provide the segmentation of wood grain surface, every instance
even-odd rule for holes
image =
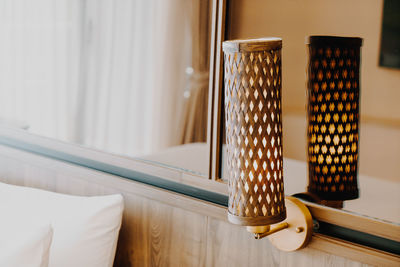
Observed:
[[[19,185],[23,185],[77,195],[99,195],[120,193],[124,196],[125,208],[114,266],[278,266],[342,266],[357,267],[374,265],[379,266],[399,266],[399,258],[386,254],[339,241],[334,241],[315,236],[309,247],[299,251],[290,253],[282,252],[273,247],[267,239],[255,240],[241,227],[230,224],[226,219],[226,208],[214,205],[155,188],[101,172],[43,157],[0,145],[0,181]]]

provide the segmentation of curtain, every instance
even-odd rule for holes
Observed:
[[[132,156],[152,153],[167,147],[177,144],[176,135],[177,124],[176,119],[182,111],[183,101],[180,101],[185,85],[184,71],[191,59],[190,39],[186,33],[190,33],[186,15],[189,2],[184,0],[109,1],[87,0],[84,10],[84,16],[86,23],[84,36],[91,37],[84,42],[84,57],[81,62],[82,76],[79,103],[80,110],[76,135],[79,143],[121,154]]]
[[[77,0],[62,0],[58,1],[48,0],[0,0],[0,120],[6,119],[13,122],[19,121],[24,125],[28,125],[33,132],[66,140],[73,140],[74,118],[80,73],[79,62],[81,51],[80,43],[82,22],[80,11],[82,3]]]
[[[182,134],[182,114],[184,110],[184,91],[188,83],[188,77],[183,74],[192,63],[192,27],[190,21],[192,17],[192,2],[183,0],[0,0],[0,117],[25,122],[32,132],[114,153],[135,156],[152,153],[167,147],[180,144]]]
[[[190,23],[191,21],[192,59],[192,66],[190,70],[189,86],[187,91],[180,136],[180,143],[205,142],[207,137],[208,107],[209,66],[210,40],[210,26],[209,22],[211,21],[209,17],[211,13],[210,8],[211,8],[210,1],[193,0],[191,1],[192,7]]]

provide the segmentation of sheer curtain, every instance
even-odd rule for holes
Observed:
[[[189,90],[187,91],[185,105],[185,111],[183,115],[182,129],[180,137],[181,143],[206,142],[207,136],[208,112],[208,94],[209,72],[210,32],[210,20],[211,9],[210,1],[192,0],[191,3],[191,40],[193,40],[192,45],[192,61],[191,72],[189,82]]]
[[[0,119],[10,119],[28,124],[32,132],[120,154],[135,156],[146,154],[180,143],[180,118],[184,108],[183,93],[188,80],[183,74],[192,61],[192,46],[190,38],[192,4],[185,0],[0,0]]]
[[[59,1],[47,0],[0,0],[0,119],[14,122],[19,121],[24,125],[28,125],[32,131],[65,140],[73,139],[74,118],[80,73],[79,62],[81,47],[80,43],[81,33],[81,1],[75,0],[63,0]]]
[[[77,134],[80,143],[129,155],[150,153],[177,143],[174,137],[177,126],[175,118],[179,116],[183,103],[178,100],[182,98],[185,80],[183,75],[185,68],[190,62],[190,40],[181,33],[189,30],[186,15],[188,0],[112,1],[88,0],[84,9],[84,15],[86,23],[84,36],[91,37],[85,41],[81,68],[86,71],[80,85],[86,90],[80,90],[79,105],[81,109]]]

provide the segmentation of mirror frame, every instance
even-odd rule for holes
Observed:
[[[209,150],[209,167],[208,178],[186,170],[160,164],[153,162],[120,156],[57,140],[33,134],[26,131],[5,126],[0,126],[0,144],[59,160],[68,163],[82,166],[122,177],[188,196],[225,207],[228,207],[228,192],[227,185],[219,178],[220,168],[220,150],[222,138],[221,124],[222,120],[222,85],[223,81],[222,74],[223,67],[222,44],[228,34],[227,15],[227,9],[230,1],[224,0],[212,0],[211,27],[209,92],[207,142]],[[310,210],[314,219],[318,222],[332,225],[336,230],[317,232],[325,235],[389,252],[389,250],[382,247],[382,242],[388,242],[393,246],[400,243],[400,225],[327,207],[303,201]],[[357,240],[352,239],[356,232],[361,237]],[[338,237],[337,231],[347,233]]]

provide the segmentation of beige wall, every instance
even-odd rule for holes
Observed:
[[[306,116],[306,69],[307,59],[306,36],[313,35],[359,36],[364,39],[362,51],[361,88],[361,117],[362,121],[360,139],[360,172],[366,174],[383,178],[400,180],[400,106],[398,102],[400,98],[400,70],[378,67],[383,0],[371,0],[269,0],[229,0],[228,27],[230,39],[275,36],[283,38],[283,92],[284,152],[286,156],[302,160],[306,160],[306,141],[305,136]]]

